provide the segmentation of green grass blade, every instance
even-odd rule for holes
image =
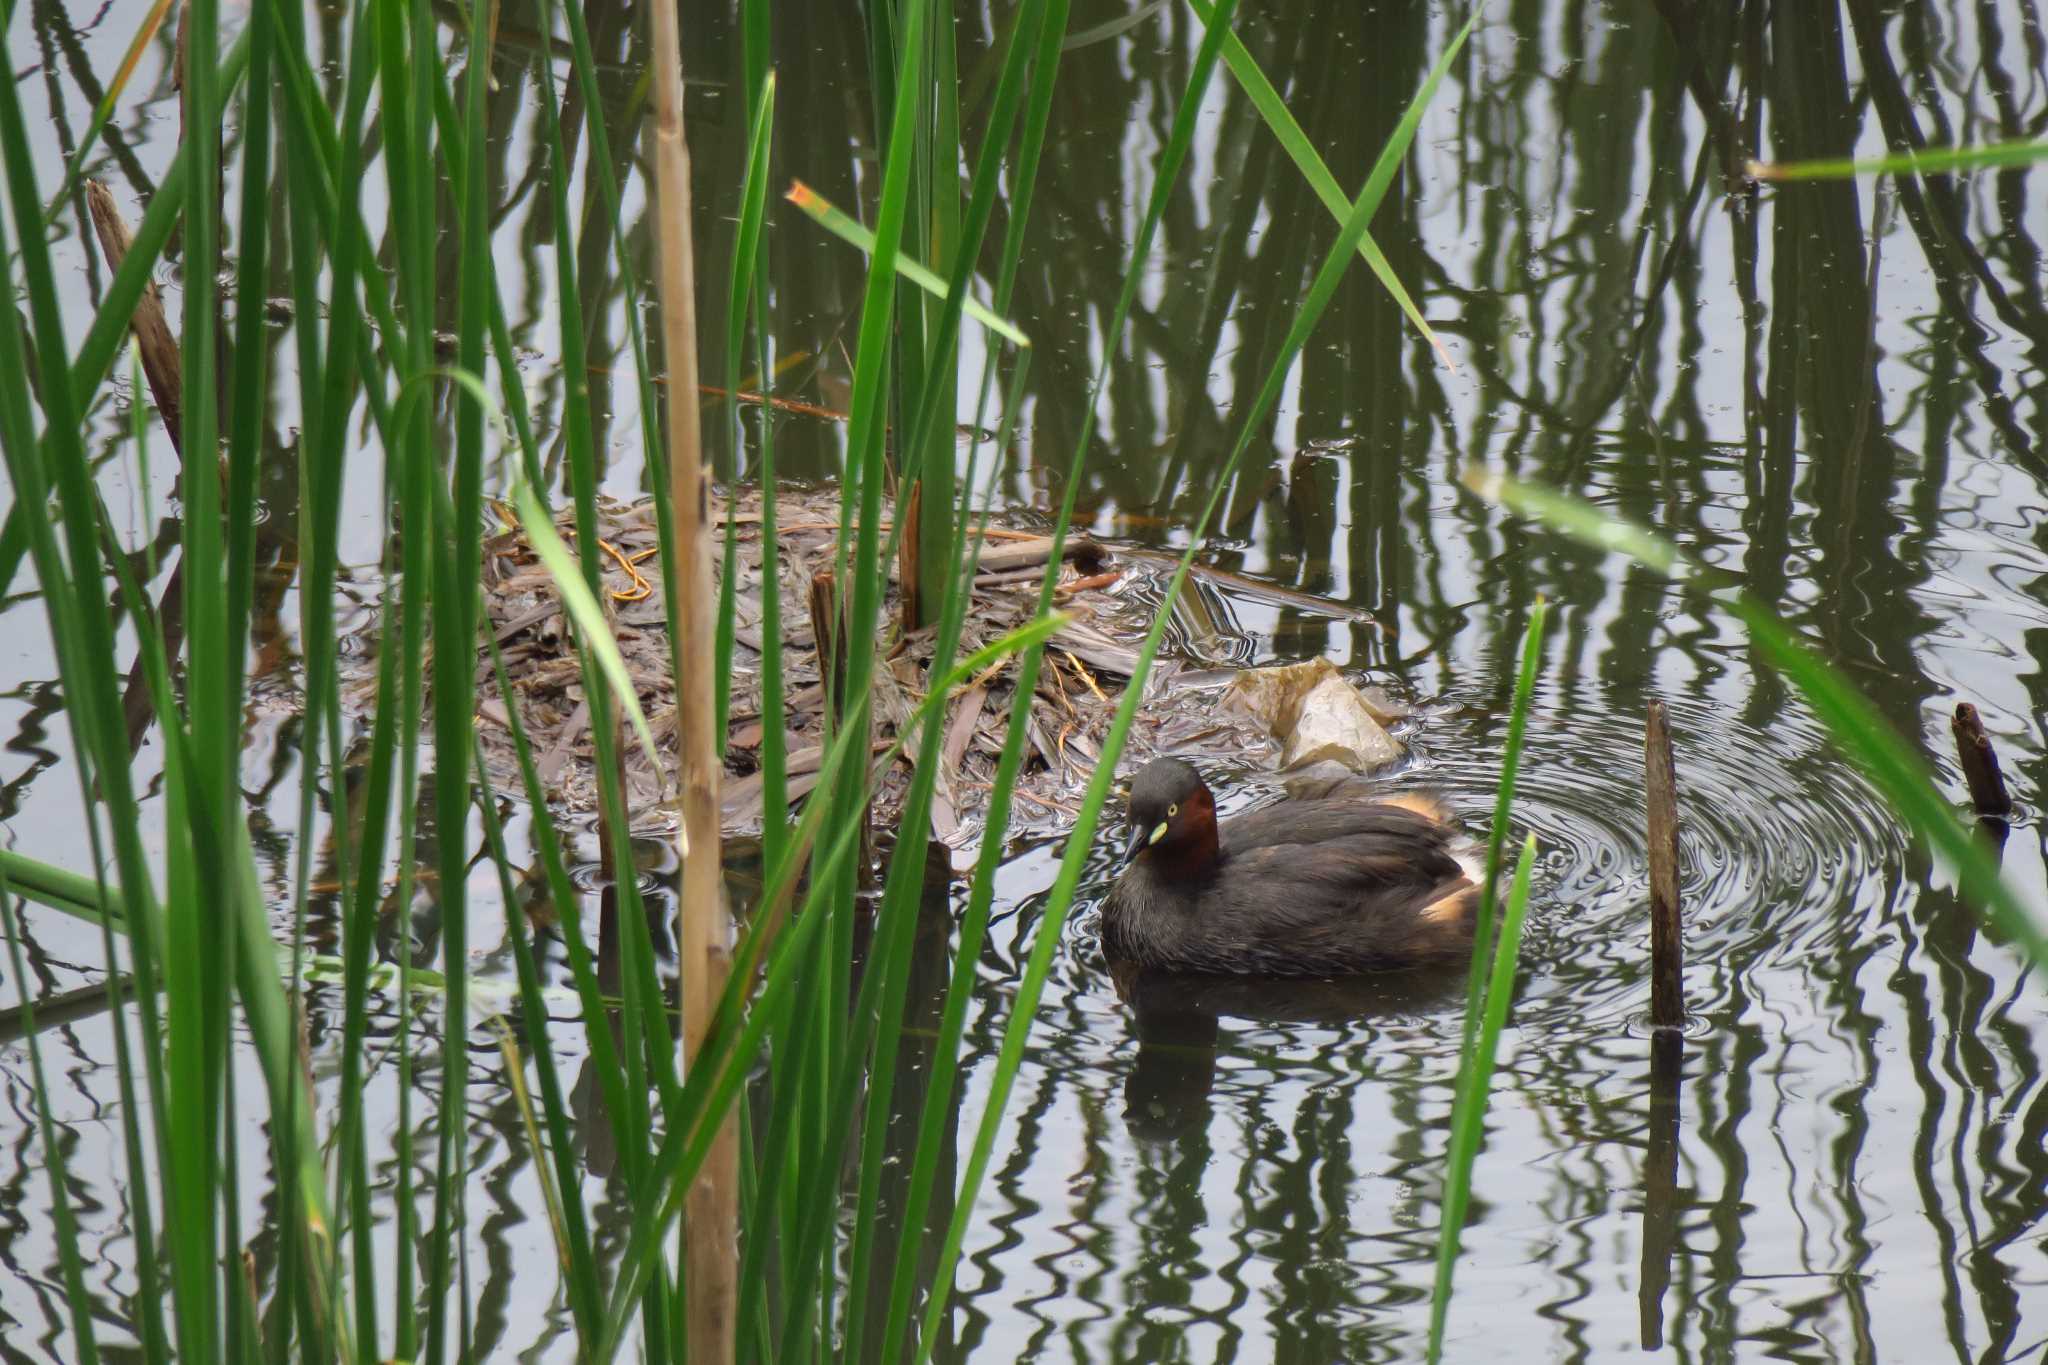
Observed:
[[[1457,1100],[1454,1104],[1431,1314],[1428,1360],[1434,1365],[1439,1360],[1463,1223],[1469,1204],[1472,1169],[1483,1134],[1487,1102],[1498,1042],[1511,998],[1536,849],[1533,833],[1523,842],[1493,955],[1485,1001],[1483,1023],[1461,1061]],[[1483,944],[1475,943],[1475,960],[1482,956]]]
[[[1340,225],[1348,214],[1352,203],[1244,44],[1233,33],[1226,37],[1223,58],[1234,78],[1323,205]],[[1391,266],[1368,232],[1358,243],[1359,254],[1416,329],[1425,338],[1447,369],[1455,372],[1457,367],[1445,345],[1429,326]],[[1368,176],[1368,185],[1380,180],[1382,189],[1400,163],[1400,154],[1389,158],[1385,151]],[[1189,0],[1190,6],[1206,24],[1213,12],[1210,0]],[[1476,8],[1466,26],[1468,32],[1480,13]]]
[[[45,209],[45,222],[53,229],[63,212],[68,198],[75,192],[83,177],[85,162],[95,148],[132,76],[171,8],[172,0],[153,0],[92,112],[87,127],[68,160],[57,191],[52,195]]]
[[[433,623],[436,640],[454,645],[435,653],[433,697],[435,792],[443,957],[449,992],[442,1020],[441,1102],[437,1127],[435,1218],[429,1241],[426,1358],[439,1361],[445,1348],[444,1306],[454,1299],[456,1345],[464,1358],[471,1357],[472,1303],[460,1265],[467,1204],[469,1014],[468,1009],[469,933],[466,879],[468,856],[462,835],[472,803],[468,779],[474,727],[477,595],[469,586],[480,581],[483,512],[481,474],[484,424],[490,405],[476,395],[454,404],[455,446],[450,481],[433,481],[434,570]],[[456,343],[458,374],[480,377],[485,366],[488,319],[485,273],[490,253],[484,150],[487,131],[485,100],[492,57],[492,0],[476,0],[470,10],[464,91],[463,154],[455,196],[461,204]],[[415,6],[412,60],[421,149],[433,116],[434,96],[443,87],[434,22]],[[429,199],[438,191],[428,163],[410,192]],[[424,259],[415,268],[422,275],[430,268]],[[416,329],[431,313],[412,319]]]
[[[1504,851],[1535,682],[1541,665],[1547,605],[1539,596],[1530,611],[1523,638],[1509,714],[1509,725],[1488,839],[1481,894],[1475,917],[1475,950],[1471,960],[1460,1055],[1469,1055],[1480,1019],[1487,968],[1486,946],[1492,942],[1498,898],[1499,879],[1504,866]]]
[[[741,941],[705,1050],[686,1082],[655,1164],[655,1181],[663,1197],[657,1213],[637,1220],[617,1272],[598,1355],[606,1359],[614,1351],[664,1230],[680,1212],[683,1196],[779,1004],[793,986],[802,948],[828,917],[807,912],[795,915],[770,947],[758,916]],[[968,655],[937,680],[909,718],[912,729],[942,707],[952,689],[989,665],[1046,639],[1067,623],[1064,615],[1037,618]],[[776,906],[795,883],[805,850],[826,825],[827,802],[809,801],[794,839],[765,881],[759,903]],[[819,791],[830,790],[839,770],[856,750],[857,733],[848,728],[832,743],[820,771]],[[828,831],[838,844],[822,854],[826,862],[843,860],[859,836],[859,822],[842,818]],[[770,958],[760,990],[748,1004],[746,986],[765,952]],[[869,770],[881,771],[903,747],[900,736]],[[808,904],[816,906],[822,893],[815,880]],[[859,797],[864,805],[868,786],[863,780]],[[866,698],[856,693],[850,700],[863,705]]]
[[[507,931],[513,942],[520,1007],[541,1092],[543,1117],[547,1128],[545,1151],[536,1140],[534,1156],[552,1177],[550,1211],[579,1340],[587,1344],[596,1340],[604,1308],[599,1273],[579,1192],[583,1177],[578,1165],[570,1108],[556,1068],[548,1023],[549,1011],[534,958],[524,911],[519,904],[495,799],[479,802],[490,857],[498,873]],[[473,756],[477,785],[488,793],[491,783],[480,748]],[[591,1034],[605,1032],[601,1014],[584,1016]]]
[[[1003,69],[988,114],[966,214],[961,218],[952,167],[958,142],[957,112],[948,96],[953,33],[944,21],[935,32],[935,94],[940,105],[930,160],[948,171],[933,174],[938,250],[953,259],[952,276],[933,313],[926,309],[925,380],[906,448],[922,453],[920,535],[923,579],[918,593],[928,620],[935,606],[939,624],[931,665],[935,672],[950,666],[971,596],[973,571],[963,539],[973,480],[973,458],[958,510],[949,505],[954,471],[954,421],[958,387],[953,359],[963,306],[996,198],[1002,155],[1014,128],[1031,48],[1024,35],[1035,34],[1043,0],[1021,6],[1005,33]],[[874,983],[879,1028],[874,1042],[847,1295],[846,1340],[865,1342],[875,1227],[910,953],[926,865],[924,836],[937,777],[944,715],[923,734],[887,877],[876,942],[868,955],[862,987]],[[904,1219],[880,1353],[892,1358],[908,1311],[906,1279],[915,1267],[907,1253],[921,1239],[922,1217]],[[1019,347],[1018,370],[1028,366],[1029,348]]]
[[[1774,164],[1751,159],[1746,164],[1746,173],[1758,180],[1787,181],[1848,178],[1870,174],[1897,174],[1930,175],[2028,164],[2048,157],[2048,141],[2035,140],[1994,143],[1971,147],[1932,148],[1874,158],[1824,159]]]
[[[1333,296],[1384,189],[1374,179],[1369,179],[1322,264],[1253,402],[1240,415],[1240,434],[1203,507],[1138,656],[1135,677],[1127,687],[1103,746],[1038,928],[1003,1041],[953,1217],[942,1250],[919,1347],[919,1363],[929,1360],[976,1195],[992,1154],[1001,1117],[1021,1063],[1028,1032],[1052,964],[1108,790],[1175,600],[1221,499],[1254,436],[1277,401],[1293,363]],[[1228,30],[1231,5],[1219,5],[1205,32],[1168,148],[1184,137]],[[1476,17],[1463,27],[1422,84],[1381,159],[1401,156],[1442,76],[1470,32]]]
[[[604,612],[568,550],[554,530],[553,522],[530,484],[522,482],[514,487],[513,503],[532,548],[551,575],[583,643],[595,657],[601,673],[633,727],[644,754],[657,771],[662,767],[653,737],[639,703],[630,672],[605,619]]]
[[[784,197],[831,233],[873,257],[876,250],[876,236],[800,181],[793,184]],[[901,277],[936,297],[944,298],[949,293],[947,283],[929,268],[908,256],[896,255],[892,257],[892,266]],[[965,313],[1017,346],[1029,346],[1029,338],[1017,325],[1001,317],[970,296],[963,301]]]

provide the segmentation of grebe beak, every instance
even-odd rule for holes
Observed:
[[[1148,830],[1140,826],[1131,826],[1121,865],[1127,866],[1131,862],[1141,853],[1164,837],[1168,830],[1167,822],[1161,822]]]

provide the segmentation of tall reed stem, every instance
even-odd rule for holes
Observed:
[[[683,126],[683,80],[676,0],[661,0],[653,8],[655,146],[660,292],[667,374],[668,458],[676,532],[670,562],[676,618],[671,624],[677,646],[678,747],[683,818],[681,897],[677,913],[685,1063],[692,1066],[704,1046],[731,964],[731,935],[721,882],[715,663],[716,606],[712,589],[708,470],[704,462],[696,381],[697,355],[689,161]],[[690,1192],[684,1222],[689,1359],[697,1365],[731,1361],[734,1357],[737,1286],[738,1143],[736,1126],[728,1114]]]

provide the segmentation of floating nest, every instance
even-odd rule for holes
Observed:
[[[1029,707],[1027,750],[1012,809],[1011,829],[1025,835],[1062,829],[1072,822],[1164,587],[1164,557],[1070,536],[1060,571],[1057,607],[1072,619],[1049,641]],[[792,804],[813,789],[823,755],[824,688],[813,621],[813,577],[831,570],[839,512],[837,491],[784,488],[778,494],[784,706],[778,716],[761,710],[762,550],[759,490],[739,492],[716,515],[736,533],[739,576],[722,803],[728,833],[757,832],[763,817],[759,750],[771,724],[783,731]],[[479,649],[477,735],[488,773],[504,791],[523,793],[509,722],[515,707],[556,813],[586,815],[597,807],[594,744],[580,658],[554,581],[509,517],[484,540],[483,584],[490,621],[514,694],[502,696],[486,650]],[[636,743],[623,746],[629,803],[637,830],[671,827],[677,717],[652,505],[605,502],[599,508],[607,613],[659,751],[658,769]],[[937,737],[943,748],[931,820],[933,835],[962,851],[974,846],[1016,698],[1017,661],[1005,659],[957,688]],[[908,747],[892,761],[885,754],[927,692],[935,631],[897,632],[897,584],[890,582],[874,677],[874,818],[886,829],[901,813],[916,752]],[[1024,514],[990,527],[958,651],[961,657],[1029,622],[1052,544],[1045,527]],[[1148,699],[1126,746],[1131,757],[1194,748],[1254,757],[1275,745],[1255,724],[1199,706],[1155,706]],[[1161,657],[1147,686],[1155,694],[1216,684],[1180,659]],[[573,543],[573,512],[563,510],[557,527]],[[366,702],[365,678],[351,691]],[[355,650],[358,668],[371,651]]]

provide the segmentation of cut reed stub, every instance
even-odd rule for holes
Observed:
[[[1648,703],[1645,745],[1645,776],[1651,903],[1651,1022],[1654,1029],[1683,1029],[1684,1016],[1682,976],[1682,943],[1678,867],[1678,823],[1675,766],[1664,702],[1654,699]]]
[[[808,604],[817,654],[820,683],[824,690],[823,708],[826,714],[836,718],[844,690],[845,662],[840,646],[842,618],[834,573],[829,569],[820,569],[812,575]]]
[[[2002,819],[2012,814],[2013,807],[1994,748],[1983,727],[1977,708],[1969,702],[1956,705],[1951,726],[1959,759],[1975,810],[1982,817]]]

